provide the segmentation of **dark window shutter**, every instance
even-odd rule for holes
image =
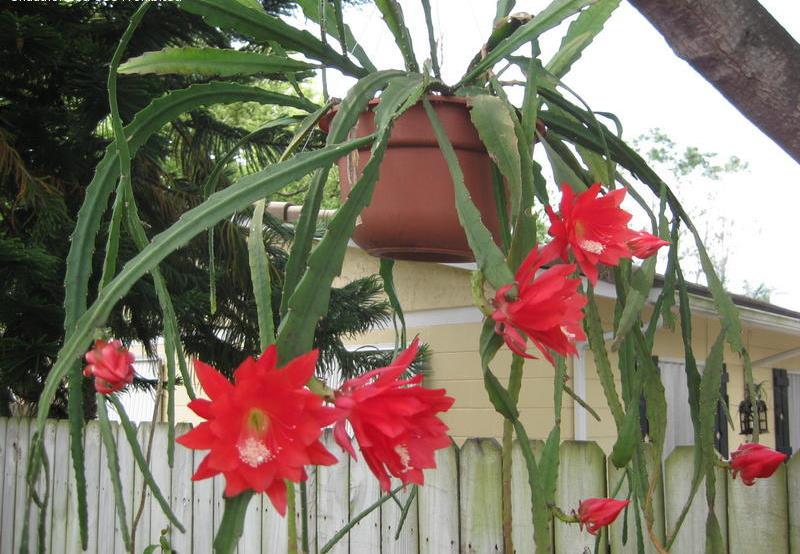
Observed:
[[[789,383],[786,369],[776,369],[773,369],[773,390],[774,404],[775,436],[776,450],[791,456],[792,452],[792,445],[790,444],[788,402],[788,387]]]
[[[729,399],[727,389],[727,384],[729,380],[729,375],[725,364],[723,364],[723,371],[720,384],[720,398],[718,405],[716,416],[715,449],[725,458],[728,458],[729,452],[728,435],[729,431],[727,412],[729,404]]]

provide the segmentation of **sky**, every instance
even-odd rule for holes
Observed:
[[[741,293],[744,282],[763,283],[772,288],[771,303],[800,311],[798,245],[795,241],[800,201],[800,166],[743,116],[685,62],[677,58],[660,34],[629,4],[623,1],[604,28],[563,81],[580,94],[593,110],[613,112],[621,119],[624,129],[623,138],[629,141],[652,128],[662,128],[678,145],[699,147],[703,151],[719,153],[722,159],[734,154],[748,163],[748,171],[724,177],[718,181],[698,180],[680,188],[686,204],[707,211],[708,222],[722,215],[730,222],[726,232],[729,254],[727,287]],[[457,82],[470,60],[485,42],[495,10],[495,0],[431,0],[433,19],[440,51],[443,79],[450,84]],[[402,59],[375,6],[346,7],[345,19],[377,68],[402,68]],[[421,3],[416,0],[400,0],[419,61],[430,57]],[[783,0],[761,0],[762,4],[796,39],[800,40],[800,3]],[[343,97],[354,80],[329,71],[328,78],[331,96]],[[544,61],[556,50],[566,26],[548,32],[541,40]],[[513,12],[538,13],[548,2],[519,0]]]

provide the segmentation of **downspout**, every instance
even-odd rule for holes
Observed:
[[[269,202],[266,207],[268,213],[273,217],[280,221],[287,223],[294,223],[299,219],[302,208],[302,205],[297,205],[287,202]],[[325,220],[330,220],[336,212],[336,210],[330,209],[321,209],[319,212],[319,218]]]

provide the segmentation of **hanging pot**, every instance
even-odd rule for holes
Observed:
[[[394,123],[371,202],[360,214],[352,239],[371,255],[404,260],[447,262],[469,262],[474,260],[456,212],[453,184],[450,173],[422,104],[418,103],[402,114]],[[491,160],[471,121],[466,100],[460,97],[430,95],[430,100],[455,150],[469,192],[495,242],[500,243],[500,230],[492,183]],[[370,157],[369,147],[365,147],[338,161],[342,201],[346,199]],[[373,110],[380,100],[370,101],[368,110],[361,114],[351,135],[358,138],[376,131]],[[320,127],[327,132],[334,110],[320,122]]]

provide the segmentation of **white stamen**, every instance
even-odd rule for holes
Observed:
[[[410,462],[410,455],[408,450],[406,446],[399,443],[394,449],[398,455],[403,466],[402,472],[405,473],[411,469]]]
[[[604,251],[604,246],[601,242],[585,239],[580,241],[579,245],[583,250],[599,255]]]
[[[240,460],[251,467],[255,468],[264,463],[273,459],[274,455],[271,451],[263,442],[252,437],[250,437],[236,445],[239,453]]]
[[[576,337],[575,333],[570,332],[565,326],[561,326],[560,329],[564,334],[570,341],[574,341]]]

